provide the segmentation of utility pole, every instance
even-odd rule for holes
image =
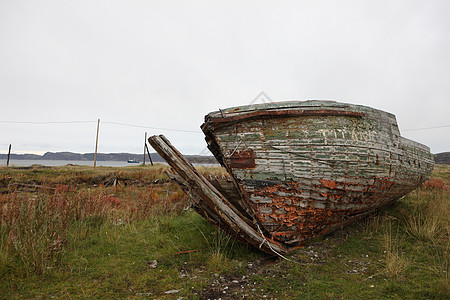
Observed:
[[[11,149],[11,145],[10,143],[9,147],[7,161],[7,168],[9,166],[10,156]]]
[[[98,119],[97,129],[96,142],[95,152],[94,159],[94,169],[96,168],[97,152],[98,148],[98,144],[99,130],[100,119]]]

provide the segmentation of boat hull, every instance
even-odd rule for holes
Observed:
[[[202,126],[209,148],[230,174],[241,197],[241,205],[260,225],[269,239],[290,249],[303,244],[311,237],[329,232],[399,198],[413,190],[429,177],[433,167],[433,159],[428,147],[402,138],[394,115],[368,107],[327,101],[294,101],[281,103],[233,108],[212,113],[206,116]]]

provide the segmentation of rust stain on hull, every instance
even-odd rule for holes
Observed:
[[[335,189],[337,185],[335,181],[331,180],[319,179],[319,180],[323,186],[324,186],[330,189]]]
[[[352,221],[394,201],[414,189],[429,177],[434,163],[428,147],[401,137],[394,115],[370,107],[327,101],[292,101],[231,108],[208,114],[202,127],[209,149],[230,174],[230,181],[210,181],[215,190],[199,194],[196,187],[198,180],[181,174],[180,185],[196,204],[197,211],[212,223],[238,238],[266,252],[283,253],[299,247],[315,236],[324,234],[339,228]],[[154,143],[156,136],[148,140],[170,165],[185,164],[183,159],[166,153]],[[222,211],[228,207],[237,215],[233,217]],[[218,199],[210,201],[211,194],[218,195]]]
[[[255,157],[254,153],[252,149],[246,149],[241,151],[237,151],[230,156],[230,167],[235,168],[244,169],[251,168],[255,168],[256,164],[255,163]]]
[[[306,189],[294,182],[284,182],[252,189],[246,196],[250,201],[257,221],[270,231],[273,238],[288,244],[302,244],[312,237],[329,232],[337,226],[342,225],[358,217],[367,212],[385,205],[390,199],[385,196],[385,191],[389,190],[393,183],[385,178],[375,178],[372,185],[365,186],[358,192],[350,192],[354,184],[344,183],[338,184],[331,181],[319,180],[320,184],[314,185],[313,183]]]

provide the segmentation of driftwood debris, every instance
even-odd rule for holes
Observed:
[[[105,187],[112,186],[114,187],[123,185],[122,181],[117,176],[113,176],[107,179],[103,182],[104,186]]]

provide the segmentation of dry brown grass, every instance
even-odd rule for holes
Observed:
[[[422,197],[425,201],[416,204],[412,212],[405,215],[404,217],[404,221],[406,225],[406,231],[411,235],[423,241],[438,244],[444,240],[448,241],[449,233],[449,212],[450,206],[448,193],[443,191],[426,192]]]
[[[27,197],[18,193],[13,193],[1,198],[3,204],[0,210],[1,222],[2,242],[0,252],[2,253],[4,262],[13,256],[17,256],[23,264],[26,274],[32,273],[41,274],[58,264],[63,250],[66,243],[66,236],[69,216],[64,213],[65,204],[57,197],[49,197],[46,195],[39,195],[31,197]]]
[[[439,190],[448,191],[449,189],[450,188],[446,185],[444,180],[440,178],[430,178],[430,179],[423,183],[423,187],[427,190]]]
[[[139,170],[132,172],[125,172],[121,170],[112,174],[81,173],[55,174],[58,176],[46,176],[53,179],[45,179],[45,176],[36,176],[40,180],[32,186],[30,180],[28,174],[18,173],[11,175],[2,175],[1,180],[7,182],[8,192],[0,195],[0,252],[2,265],[17,258],[22,262],[26,274],[34,273],[41,274],[57,266],[66,244],[68,227],[71,223],[81,221],[102,223],[109,222],[113,224],[130,223],[134,221],[147,219],[160,215],[173,215],[181,212],[187,205],[187,198],[173,183],[167,182],[167,178],[160,184],[152,184],[155,180],[164,178],[164,168],[156,168],[151,171]],[[108,177],[121,178],[118,182],[127,182],[127,186],[123,183],[108,187],[96,183]],[[71,184],[61,184],[62,180]]]
[[[392,226],[390,221],[386,228],[387,228],[383,236],[385,253],[384,260],[384,270],[385,274],[389,277],[393,277],[397,279],[401,278],[404,274],[406,270],[409,265],[409,261],[407,259],[402,253],[401,244],[397,235],[393,235],[392,230]]]

